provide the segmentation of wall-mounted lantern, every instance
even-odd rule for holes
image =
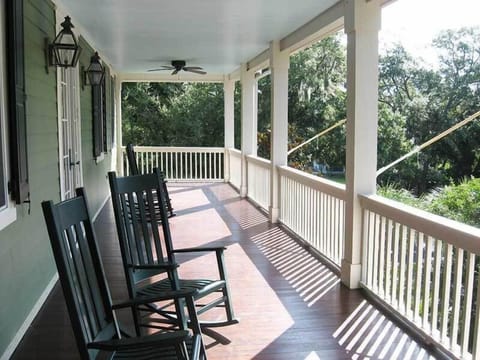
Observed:
[[[74,67],[77,65],[81,50],[79,46],[76,38],[72,31],[73,26],[69,16],[66,16],[64,22],[61,23],[62,29],[57,35],[55,39],[52,43],[48,43],[48,39],[46,39],[46,53],[48,58],[47,61],[47,74],[48,72],[48,66],[70,67]]]
[[[104,77],[105,71],[104,67],[102,66],[98,52],[94,52],[96,53],[91,57],[91,61],[89,66],[84,72],[84,83],[87,85],[100,85],[102,82]]]

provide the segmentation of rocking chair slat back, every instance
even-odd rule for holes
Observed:
[[[147,269],[131,271],[132,267],[141,267],[141,265],[153,265],[173,263],[172,245],[170,236],[161,233],[160,228],[164,232],[170,230],[161,224],[154,212],[164,210],[164,206],[159,206],[159,199],[158,194],[163,191],[161,184],[158,172],[143,175],[139,175],[117,178],[115,172],[110,172],[109,176],[116,221],[120,242],[120,246],[124,263],[130,269],[126,269],[126,276],[131,277],[134,283],[141,281],[156,272],[160,273],[165,271]]]
[[[51,243],[68,309],[70,314],[80,314],[80,317],[70,316],[76,337],[77,342],[82,358],[88,358],[97,350],[87,350],[86,344],[95,341],[110,339],[119,333],[114,321],[114,315],[110,307],[110,293],[104,282],[98,279],[104,279],[104,271],[98,255],[99,253],[94,240],[94,235],[84,197],[77,197],[55,205],[51,201],[43,202],[42,206],[45,217],[50,238],[54,239]]]

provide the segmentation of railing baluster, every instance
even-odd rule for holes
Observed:
[[[434,259],[433,280],[432,308],[432,317],[431,324],[432,328],[431,330],[434,334],[439,330],[438,321],[438,311],[440,304],[439,300],[439,296],[441,281],[440,283],[441,277],[442,251],[442,242],[439,240],[435,240],[435,255]]]
[[[399,308],[401,312],[406,315],[408,314],[406,303],[407,303],[406,298],[405,290],[407,281],[406,279],[407,271],[406,258],[407,260],[408,236],[408,230],[406,226],[401,225],[400,230],[400,240],[401,238],[400,246],[400,269],[399,292],[398,298],[399,300]]]
[[[468,355],[469,351],[470,330],[473,300],[474,287],[475,261],[475,254],[467,253],[467,260],[465,278],[463,302],[462,306],[463,310],[461,336],[461,353],[464,358]]]
[[[423,285],[423,327],[428,330],[429,324],[429,318],[431,307],[430,303],[431,295],[431,287],[432,265],[432,261],[435,259],[432,259],[433,243],[433,239],[429,236],[427,236],[424,260],[423,260],[425,265]]]
[[[444,272],[443,293],[444,295],[441,308],[442,314],[441,334],[441,338],[442,342],[446,342],[448,338],[448,327],[450,312],[450,302],[451,280],[452,262],[453,252],[453,248],[451,244],[446,244],[445,267]]]
[[[453,299],[452,316],[450,320],[450,332],[451,348],[456,348],[458,345],[458,335],[460,316],[461,297],[462,289],[462,273],[464,254],[464,250],[460,248],[455,248],[456,253],[454,271],[453,295]]]
[[[379,239],[380,243],[378,261],[379,261],[378,270],[378,290],[381,296],[384,295],[385,267],[385,255],[386,235],[385,237],[386,229],[386,221],[387,221],[384,217],[380,217],[380,234]]]
[[[414,230],[408,228],[408,252],[407,271],[407,275],[406,308],[406,316],[411,319],[414,319],[414,316],[412,306],[412,296],[413,276],[414,254],[414,239],[415,235]]]
[[[391,300],[394,306],[398,307],[399,303],[399,299],[397,296],[397,290],[404,284],[399,284],[398,274],[399,268],[399,251],[400,253],[399,247],[400,239],[399,241],[400,233],[400,226],[397,222],[393,222],[392,226],[393,228],[392,233],[393,231],[393,254],[392,258],[393,264],[392,270],[391,289]]]
[[[168,175],[167,170],[164,165],[164,153],[162,152],[160,152],[160,163],[161,161],[160,167],[163,172],[164,172],[164,176],[167,178],[169,178],[169,173]]]
[[[374,280],[375,266],[374,262],[375,250],[375,213],[367,211],[367,220],[368,224],[367,229],[368,229],[367,233],[368,239],[373,241],[363,241],[368,250],[367,255],[367,267],[371,270],[367,272],[367,269],[364,270],[367,274],[367,283],[369,287],[373,288],[375,279]]]
[[[391,291],[390,293],[392,274],[392,266],[393,268],[392,261],[392,222],[388,219],[386,219],[386,232],[385,236],[386,240],[385,266],[386,272],[385,270],[384,290],[385,298],[391,301]]]
[[[423,289],[422,285],[422,281],[424,258],[423,259],[424,249],[424,240],[423,233],[417,233],[416,241],[417,245],[416,249],[417,255],[416,259],[415,284],[415,291],[414,314],[414,320],[420,322],[421,320],[421,316],[420,312],[421,308],[422,289]]]
[[[379,269],[379,263],[378,258],[380,251],[380,216],[376,214],[374,214],[374,238],[373,245],[374,249],[373,254],[373,266],[372,271],[374,276],[372,285],[374,290],[378,292],[379,282],[379,275],[378,277]]]
[[[480,301],[477,300],[480,299],[480,277],[477,277],[476,284],[475,282],[476,290],[476,300],[477,298],[475,310],[476,308],[476,315],[474,321],[473,338],[472,359],[478,359],[480,355]]]

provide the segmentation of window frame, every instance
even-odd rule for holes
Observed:
[[[9,193],[10,169],[9,138],[8,134],[9,128],[7,113],[8,100],[6,95],[7,93],[7,85],[6,68],[7,64],[6,55],[6,32],[5,15],[6,11],[5,6],[5,2],[1,2],[0,5],[0,134],[1,138],[0,145],[0,156],[2,157],[3,175],[3,181],[4,185],[2,189],[5,193],[6,204],[0,207],[0,231],[15,221],[17,217],[15,202],[11,198]]]

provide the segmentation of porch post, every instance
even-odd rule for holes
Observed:
[[[280,49],[279,41],[273,41],[270,45],[271,92],[271,125],[272,129],[271,136],[271,158],[270,199],[269,213],[271,223],[277,223],[279,218],[280,198],[281,197],[277,167],[282,166],[287,164],[288,139],[288,81],[289,53],[286,51],[281,52]]]
[[[242,100],[241,111],[241,124],[242,138],[241,143],[242,159],[241,174],[240,197],[247,197],[247,165],[246,156],[249,155],[256,154],[257,140],[257,130],[255,126],[256,110],[256,83],[253,71],[247,71],[247,64],[242,64],[241,69]]]
[[[115,120],[116,122],[115,126],[116,132],[116,150],[117,164],[116,169],[117,173],[123,176],[124,175],[123,164],[122,138],[122,96],[121,92],[122,88],[122,82],[119,78],[119,76],[115,76],[115,89],[116,99],[115,104],[116,110],[115,108],[116,116]]]
[[[347,0],[345,4],[345,31],[347,35],[347,88],[346,159],[346,188],[345,239],[344,255],[341,266],[341,278],[343,283],[351,288],[358,288],[361,279],[362,243],[362,213],[357,194],[374,194],[376,190],[377,142],[378,94],[378,34],[381,22],[381,0]]]
[[[234,148],[234,97],[235,81],[229,78],[224,79],[224,145],[225,149],[224,164],[224,181],[229,183],[230,179],[230,162],[229,149]]]

